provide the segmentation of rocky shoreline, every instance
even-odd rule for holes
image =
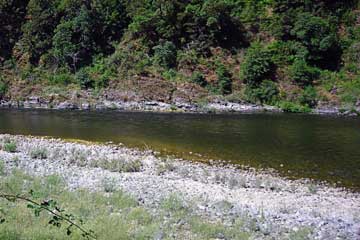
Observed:
[[[218,100],[201,104],[195,103],[179,102],[169,103],[158,101],[119,101],[101,100],[93,102],[85,101],[74,101],[68,100],[60,102],[53,102],[42,99],[38,97],[29,97],[26,101],[0,100],[0,108],[27,109],[42,109],[65,110],[107,110],[130,111],[168,112],[199,113],[258,113],[265,112],[276,113],[283,112],[283,110],[274,106],[253,104],[244,102],[231,102],[222,100]],[[360,107],[357,109],[341,109],[340,107],[332,106],[322,106],[312,110],[309,114],[346,116],[360,116]]]
[[[360,194],[348,192],[345,190],[312,183],[308,180],[288,180],[269,173],[260,172],[253,169],[241,170],[231,166],[213,166],[186,161],[179,159],[157,157],[152,151],[142,151],[127,148],[121,145],[103,145],[84,142],[71,142],[58,139],[18,136],[2,134],[0,138],[0,160],[4,160],[6,171],[18,168],[31,175],[39,176],[60,175],[65,181],[70,189],[86,188],[92,191],[98,191],[104,188],[121,189],[133,196],[142,204],[151,209],[156,209],[162,200],[171,195],[175,194],[191,205],[193,212],[212,221],[220,221],[225,224],[232,225],[237,218],[252,219],[248,223],[256,234],[256,239],[287,239],[288,233],[309,230],[310,237],[305,239],[360,239]],[[11,143],[17,147],[11,151],[4,146]]]
[[[81,102],[67,101],[56,103],[52,103],[40,100],[40,98],[34,97],[24,101],[0,101],[0,108],[13,108],[36,109],[74,110],[111,110],[134,111],[170,112],[191,112],[195,113],[214,112],[281,112],[281,110],[275,107],[269,106],[263,106],[254,104],[225,102],[226,101],[202,104],[194,104],[178,102],[172,103],[173,104],[157,101],[108,101],[108,100],[93,102]]]

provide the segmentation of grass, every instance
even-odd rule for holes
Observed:
[[[10,141],[6,141],[3,146],[3,150],[7,152],[14,153],[17,151],[17,147],[16,142]]]
[[[109,193],[111,192],[115,192],[116,188],[116,184],[115,179],[107,177],[105,177],[102,182],[102,185],[104,189],[104,191]]]
[[[37,149],[33,149],[30,153],[31,158],[36,159],[47,159],[48,154],[46,149],[44,148],[35,148]]]
[[[161,162],[157,164],[157,175],[161,175],[167,172],[171,172],[176,170],[176,166],[172,163],[171,164],[170,160],[166,160],[163,162]]]
[[[307,113],[311,112],[311,108],[307,106],[292,102],[286,101],[281,101],[278,105],[284,112],[295,113]]]
[[[150,239],[155,239],[160,236],[164,239],[182,239],[210,239],[210,237],[225,237],[229,239],[247,239],[252,234],[237,226],[228,227],[220,223],[212,223],[193,214],[189,204],[176,194],[168,196],[161,202],[160,207],[153,211],[142,206],[130,196],[113,188],[106,190],[107,194],[91,192],[84,190],[70,191],[66,190],[63,180],[57,176],[51,176],[40,178],[29,177],[18,170],[8,175],[0,178],[0,192],[30,196],[28,191],[32,190],[31,199],[38,202],[51,199],[55,200],[62,209],[74,215],[76,219],[80,219],[84,222],[83,227],[94,231],[98,239],[137,239],[141,240]],[[0,239],[83,239],[80,232],[74,230],[70,237],[66,233],[66,226],[58,228],[48,224],[51,216],[43,211],[37,218],[25,202],[18,201],[12,202],[0,198],[0,216],[6,219],[4,223],[0,224]]]
[[[307,187],[310,194],[316,194],[318,190],[318,189],[317,185],[313,184],[309,184],[311,185],[307,185],[309,186]]]
[[[312,232],[311,228],[307,227],[303,227],[299,229],[290,233],[289,238],[291,240],[309,240],[313,239],[311,237]]]
[[[73,148],[70,153],[69,163],[82,167],[90,166],[95,168],[100,167],[100,168],[108,170],[112,172],[140,172],[142,167],[141,159],[128,160],[120,158],[109,158],[105,156],[101,156],[97,159],[89,159],[88,156],[89,154],[80,149]]]
[[[98,167],[114,172],[140,172],[142,167],[142,163],[140,159],[139,159],[128,161],[121,159],[100,159],[89,163],[93,167]]]
[[[0,176],[3,176],[5,173],[5,167],[4,160],[0,159]]]

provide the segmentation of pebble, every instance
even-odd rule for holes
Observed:
[[[92,191],[103,191],[102,183],[104,178],[114,179],[115,186],[135,197],[139,203],[155,209],[159,206],[163,199],[173,194],[177,194],[198,214],[211,220],[227,222],[237,222],[233,219],[244,217],[256,219],[260,234],[277,240],[281,234],[291,231],[299,231],[304,226],[313,226],[313,239],[318,239],[322,236],[344,236],[348,239],[356,239],[356,234],[360,226],[360,194],[347,192],[341,189],[318,185],[316,194],[308,194],[308,187],[311,182],[304,180],[292,181],[278,177],[266,172],[257,171],[253,169],[242,170],[225,166],[218,166],[214,160],[214,165],[208,165],[188,162],[180,159],[172,159],[173,169],[158,175],[157,169],[161,161],[150,152],[144,152],[120,146],[104,145],[92,145],[68,142],[57,139],[46,139],[0,134],[0,146],[5,139],[11,138],[16,141],[19,152],[15,153],[9,153],[0,150],[0,159],[4,160],[7,169],[16,167],[13,160],[16,155],[19,167],[29,174],[40,176],[55,174],[61,175],[71,189],[86,188]],[[144,165],[140,172],[128,173],[111,172],[104,169],[91,167],[91,162],[95,159],[115,159],[122,161],[130,161],[140,158]],[[38,147],[46,148],[48,153],[48,159],[31,159],[30,150]],[[235,188],[231,187],[229,176],[235,179],[246,179],[246,188],[240,184]],[[84,157],[84,166],[75,165],[69,160],[82,155],[78,153],[87,153]],[[276,191],[270,191],[275,188],[267,183],[276,183]],[[164,235],[159,232],[156,239],[162,239]],[[221,181],[217,182],[219,174]],[[180,219],[179,224],[184,224]],[[196,175],[196,181],[192,180]]]

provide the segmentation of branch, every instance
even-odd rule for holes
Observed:
[[[30,199],[20,195],[15,195],[0,193],[0,197],[9,201],[21,200],[32,204],[37,206],[40,209],[42,209],[48,212],[62,220],[70,224],[70,226],[73,226],[80,230],[83,234],[83,236],[92,238],[93,239],[97,239],[95,235],[89,231],[86,230],[78,224],[73,221],[69,218],[64,216],[45,206]]]

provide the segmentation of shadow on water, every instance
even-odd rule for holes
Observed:
[[[263,168],[275,168],[281,175],[297,178],[307,177],[319,180],[323,180],[356,189],[360,189],[360,119],[354,118],[343,118],[308,115],[268,114],[207,115],[195,114],[169,114],[147,113],[110,112],[54,111],[36,110],[0,110],[0,133],[42,135],[104,142],[111,141],[117,143],[121,142],[129,146],[143,147],[148,146],[158,151],[182,157],[205,160],[212,159],[221,159],[237,164]],[[200,157],[189,152],[201,154]]]

